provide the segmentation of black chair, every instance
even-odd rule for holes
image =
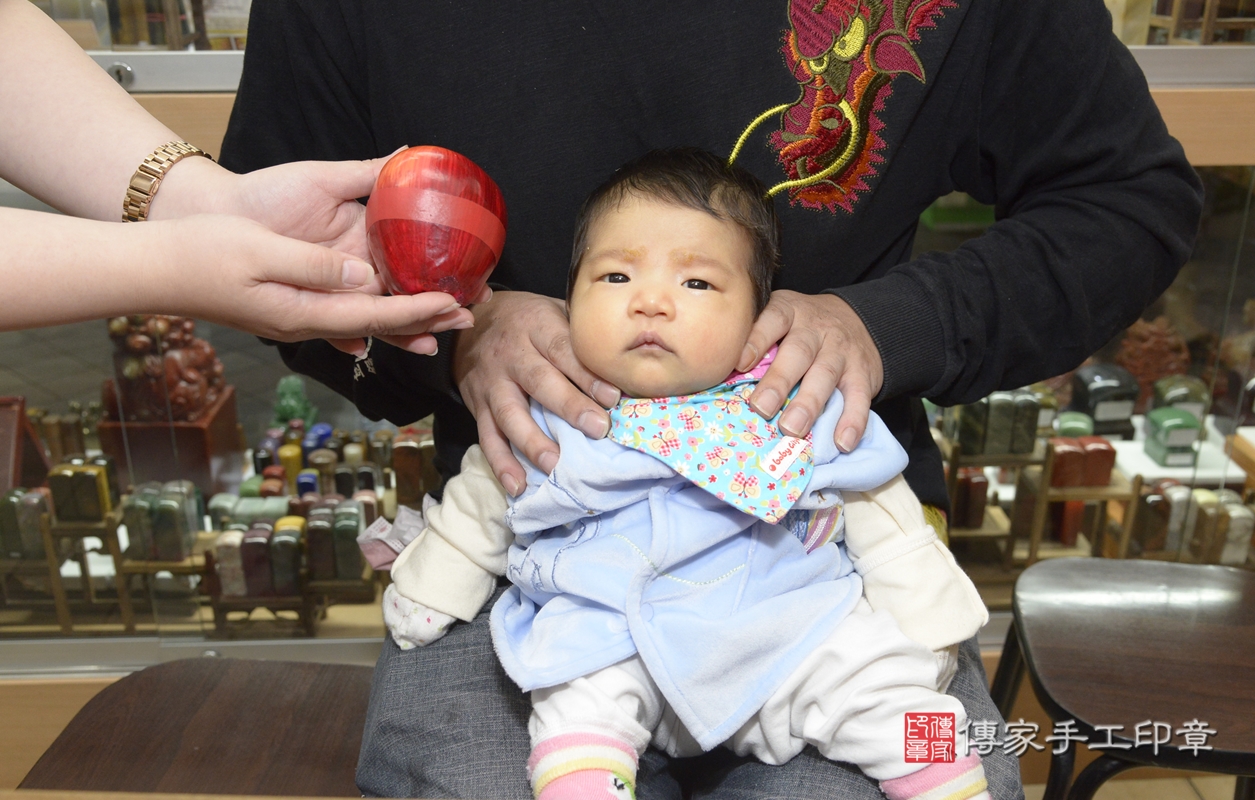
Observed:
[[[1255,800],[1255,732],[1255,573],[1227,567],[1133,560],[1059,558],[1035,563],[1020,576],[1014,590],[1014,625],[1009,629],[991,693],[1004,718],[1009,714],[1026,670],[1038,700],[1056,726],[1072,719],[1078,736],[1088,737],[1087,745],[1113,743],[1069,785],[1079,741],[1068,741],[1066,751],[1052,755],[1045,800],[1088,800],[1108,778],[1137,766],[1152,766],[1238,775],[1235,800]],[[1155,748],[1150,742],[1156,738],[1167,741]],[[1190,749],[1197,742],[1210,749]]]

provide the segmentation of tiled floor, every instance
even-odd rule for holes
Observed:
[[[102,320],[26,331],[0,332],[0,396],[24,395],[28,406],[38,406],[56,414],[65,411],[69,402],[99,400],[102,381],[113,377],[113,347]],[[201,322],[196,333],[214,347],[225,368],[226,380],[236,388],[238,416],[250,441],[258,440],[269,422],[277,381],[290,372],[283,364],[276,349],[262,344],[256,337],[228,328]],[[307,393],[320,411],[320,419],[346,429],[371,428],[371,424],[357,413],[351,403],[320,384],[306,380]]]
[[[1095,795],[1096,800],[1231,800],[1234,790],[1235,778],[1230,776],[1209,776],[1177,779],[1154,779],[1146,780],[1132,779],[1107,781]],[[1025,800],[1040,800],[1044,794],[1045,784],[1025,785]]]

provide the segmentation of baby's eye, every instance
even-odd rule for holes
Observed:
[[[684,282],[685,288],[700,290],[708,290],[712,288],[710,284],[706,281],[698,279],[691,279]]]
[[[610,273],[601,277],[601,280],[610,283],[625,283],[629,282],[629,278],[625,274],[619,273]]]

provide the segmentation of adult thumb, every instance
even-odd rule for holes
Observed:
[[[389,157],[383,157],[361,161],[347,161],[325,162],[321,165],[323,186],[332,195],[343,200],[352,200],[370,195],[380,172]]]

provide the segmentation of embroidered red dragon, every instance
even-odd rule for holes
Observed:
[[[780,127],[768,139],[788,177],[771,188],[769,196],[788,191],[791,202],[810,208],[851,211],[862,193],[869,188],[866,180],[884,160],[879,151],[885,146],[880,133],[885,124],[877,117],[891,95],[893,79],[907,74],[924,84],[925,70],[914,48],[923,30],[933,27],[946,9],[958,7],[954,0],[789,0],[788,12],[790,27],[784,34],[783,55],[801,89],[798,100],[771,108],[754,119],[740,136],[728,160],[734,161],[755,129],[777,115],[782,115]]]

